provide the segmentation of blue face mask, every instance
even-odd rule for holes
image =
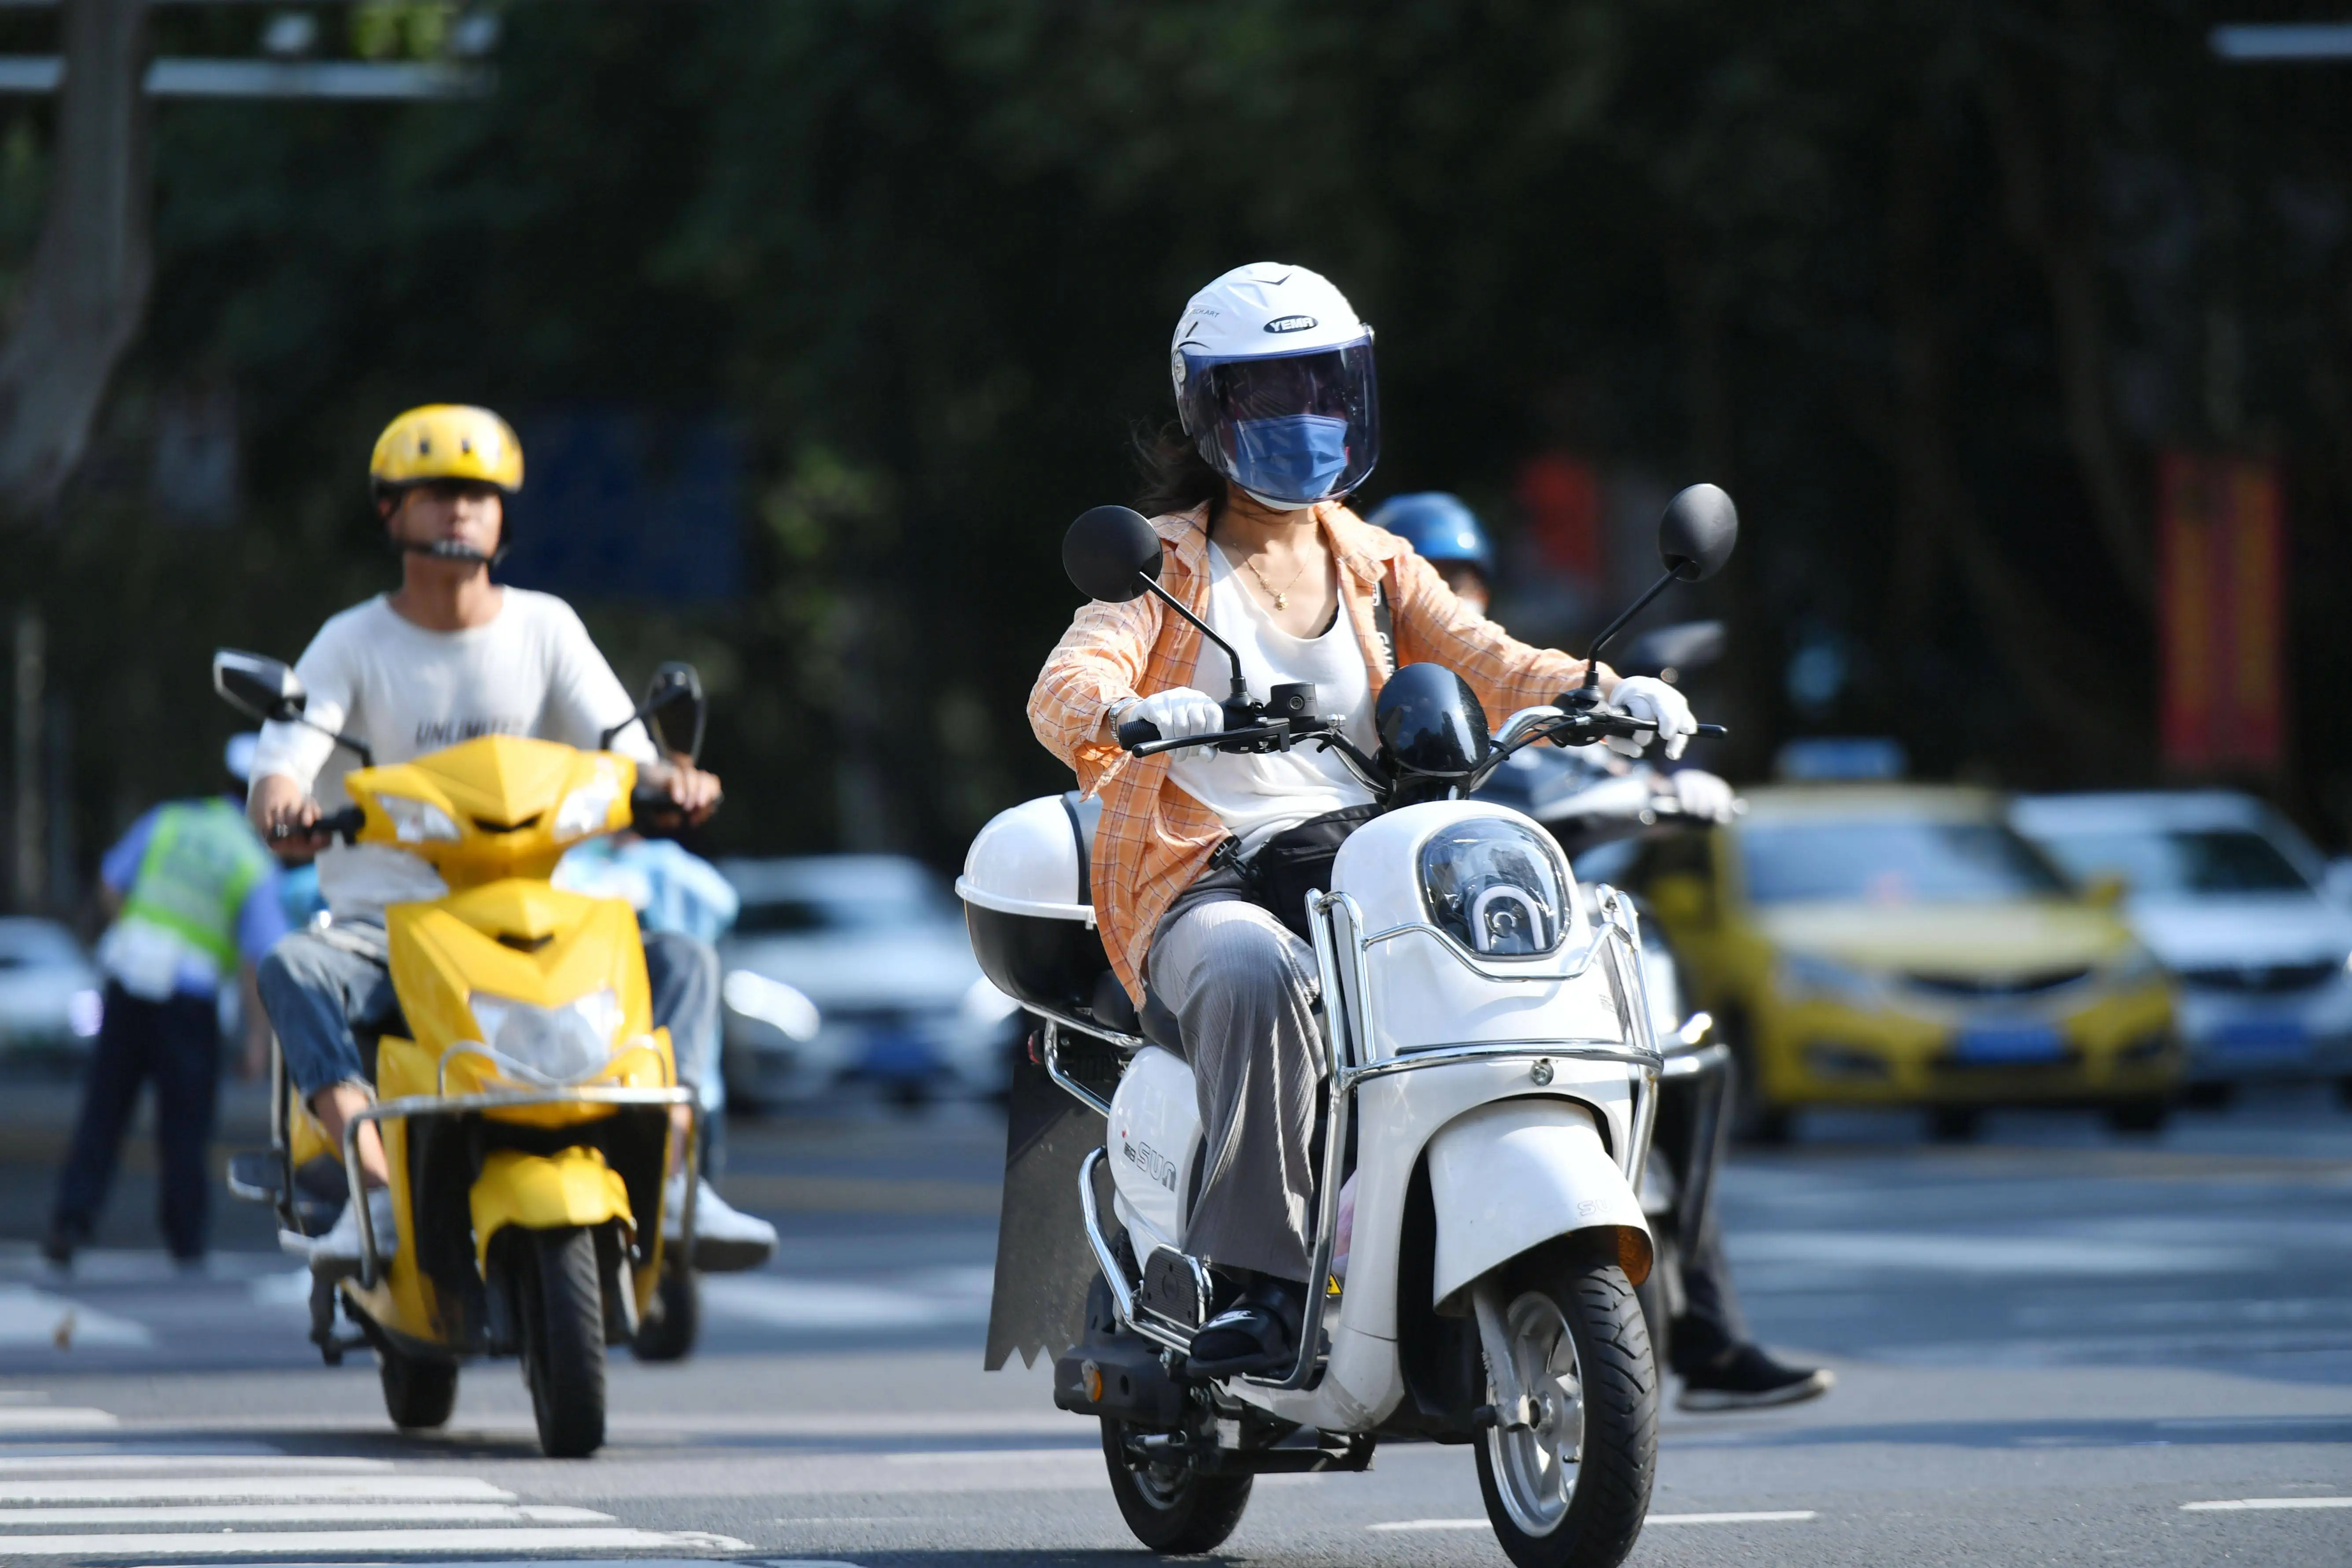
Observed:
[[[1246,491],[1264,498],[1306,504],[1324,499],[1348,466],[1347,437],[1350,423],[1345,418],[1302,414],[1234,422],[1234,480]]]

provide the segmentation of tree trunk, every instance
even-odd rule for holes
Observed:
[[[49,509],[80,462],[115,365],[137,335],[151,282],[150,175],[144,83],[146,0],[66,0],[62,21],[65,70],[53,148],[51,182],[43,229],[0,356],[0,513],[19,521],[38,517]]]

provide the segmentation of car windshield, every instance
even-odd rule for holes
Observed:
[[[2218,894],[2310,891],[2308,880],[2271,840],[2250,828],[2127,828],[2042,835],[2042,846],[2068,874],[2082,881],[2118,877],[2132,892],[2147,894]]]
[[[745,898],[732,930],[738,935],[835,934],[907,929],[954,919],[954,910],[936,889],[918,883],[847,893],[814,892],[806,895],[761,899]]]
[[[1882,906],[1996,901],[2063,894],[2063,885],[2052,867],[2011,830],[1994,822],[1867,816],[1845,821],[1751,825],[1740,833],[1748,898],[1753,903],[1856,902]]]

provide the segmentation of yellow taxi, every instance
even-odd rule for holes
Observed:
[[[1790,1111],[1807,1105],[1928,1105],[1938,1137],[1967,1137],[1986,1106],[2042,1102],[2100,1103],[2119,1131],[2152,1131],[2161,1123],[2181,1065],[2168,977],[2134,940],[2102,889],[2081,894],[2007,825],[1998,794],[1959,786],[1823,784],[1762,788],[1748,795],[1745,815],[1715,833],[1663,839],[1648,847],[1640,874],[1651,910],[1685,965],[1698,1005],[1713,1012],[1739,1057],[1748,1131],[1760,1138],[1785,1137]]]

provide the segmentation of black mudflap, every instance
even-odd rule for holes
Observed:
[[[1023,1057],[1014,1066],[1009,1102],[1006,1162],[985,1368],[997,1371],[1017,1352],[1027,1367],[1040,1352],[1057,1353],[1082,1338],[1088,1284],[1098,1270],[1085,1233],[1076,1182],[1086,1155],[1105,1144],[1106,1121],[1055,1085],[1043,1068]]]

